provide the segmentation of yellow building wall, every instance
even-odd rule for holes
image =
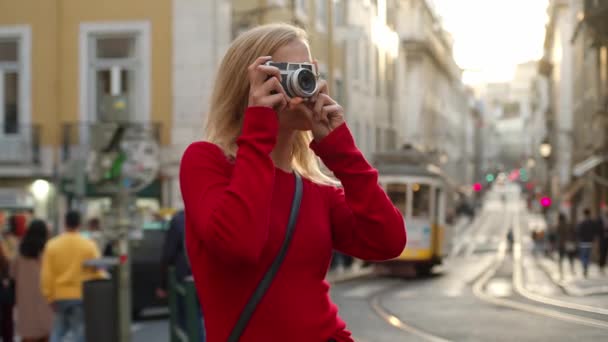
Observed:
[[[18,0],[0,0],[0,26],[29,25],[31,30],[31,113],[32,123],[41,125],[41,143],[45,145],[54,144],[58,141],[59,132],[59,125],[57,125],[59,109],[59,99],[60,91],[58,75],[58,50],[56,45],[58,34],[56,1]]]
[[[162,124],[161,144],[169,144],[172,119],[172,1],[164,0],[52,0],[0,0],[0,25],[25,24],[31,25],[32,35],[32,121],[42,125],[42,144],[56,145],[60,143],[60,132],[61,122],[79,122],[79,27],[82,22],[149,21],[151,25],[151,55],[150,114],[151,120]]]

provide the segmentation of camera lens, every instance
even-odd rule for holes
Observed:
[[[293,90],[294,95],[302,97],[311,97],[315,93],[317,86],[316,77],[313,72],[308,69],[300,68],[293,73],[292,77],[290,77],[290,82],[291,90]]]
[[[297,81],[300,88],[305,92],[312,92],[315,90],[316,86],[316,80],[314,74],[310,71],[306,69],[302,69],[302,71],[298,74],[298,78]]]

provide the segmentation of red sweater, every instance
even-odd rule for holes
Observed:
[[[266,107],[252,107],[247,109],[235,161],[230,161],[216,145],[204,142],[193,143],[187,149],[181,162],[180,180],[186,215],[187,248],[198,293],[204,313],[208,342],[225,342],[250,295],[278,252],[283,241],[295,187],[294,175],[276,168],[269,155],[275,146],[278,127],[276,112]],[[304,179],[302,204],[293,238],[285,259],[271,286],[259,305],[240,341],[288,341],[297,342],[326,341],[332,337],[337,341],[352,341],[329,296],[329,286],[325,279],[333,249],[365,260],[385,260],[398,256],[406,245],[405,221],[378,184],[377,171],[370,166],[356,146],[348,128],[344,123],[321,141],[310,146],[342,183],[344,190]]]

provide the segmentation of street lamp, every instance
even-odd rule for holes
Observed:
[[[32,193],[36,199],[41,200],[41,201],[46,200],[47,196],[48,195],[50,190],[50,186],[49,182],[43,179],[38,179],[32,183],[31,188]]]
[[[547,142],[543,142],[540,146],[539,150],[540,154],[543,158],[549,158],[552,152],[552,146]]]

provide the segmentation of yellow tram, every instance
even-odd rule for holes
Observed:
[[[407,243],[406,247],[400,256],[390,261],[379,264],[380,268],[395,274],[407,272],[413,270],[419,275],[429,274],[433,266],[441,263],[447,253],[446,214],[447,187],[438,167],[425,162],[426,158],[420,152],[413,150],[398,151],[375,154],[374,163],[379,172],[379,182],[385,190],[393,203],[403,215],[407,229]]]

